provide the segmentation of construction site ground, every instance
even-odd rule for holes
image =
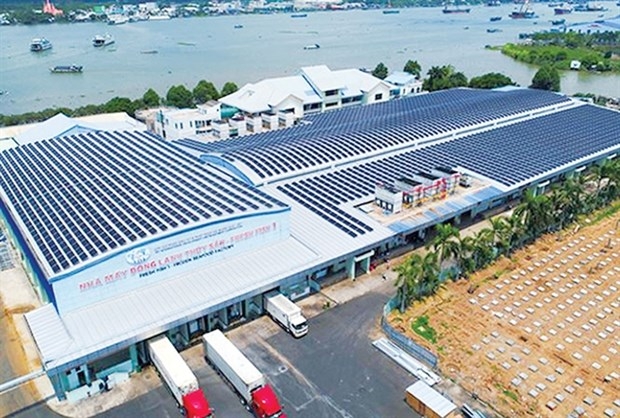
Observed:
[[[620,416],[620,297],[620,234],[618,230],[620,214],[592,223],[586,219],[583,227],[545,236],[532,245],[500,260],[469,278],[445,284],[437,294],[421,302],[415,302],[404,314],[394,311],[389,320],[394,327],[438,355],[441,373],[479,398],[504,417],[565,417],[572,413],[586,417]]]

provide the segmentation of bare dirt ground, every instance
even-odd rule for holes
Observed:
[[[620,214],[594,224],[572,231],[543,237],[533,245],[514,254],[511,259],[502,259],[469,279],[447,284],[437,295],[422,302],[416,302],[405,314],[393,313],[390,318],[392,325],[438,355],[441,372],[466,390],[477,395],[504,417],[564,417],[576,409],[588,417],[604,417],[611,411],[620,417],[620,314],[620,232]],[[416,319],[424,316],[428,318],[426,329]],[[426,334],[428,339],[422,337],[411,328]],[[435,343],[430,335],[435,330]]]

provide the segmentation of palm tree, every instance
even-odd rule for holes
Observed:
[[[534,193],[530,188],[525,193],[521,204],[515,209],[514,214],[521,219],[521,221],[529,235],[528,238],[532,239],[537,237],[548,228],[551,217],[550,212],[550,206],[548,197],[542,194],[538,195]]]
[[[423,270],[423,259],[420,254],[414,253],[401,264],[396,267],[395,270],[398,274],[395,284],[397,288],[397,294],[400,304],[400,312],[403,313],[406,309],[413,295],[417,292],[418,284],[422,282]]]
[[[436,234],[432,241],[427,246],[427,248],[431,247],[438,257],[438,262],[441,269],[445,260],[458,257],[460,251],[459,244],[460,233],[457,228],[449,224],[438,224],[436,227]]]
[[[511,232],[509,223],[507,222],[507,218],[503,216],[499,216],[497,217],[489,219],[491,226],[492,233],[494,246],[495,246],[499,255],[505,255],[508,251],[510,244]]]
[[[424,257],[422,261],[422,272],[421,283],[420,289],[422,293],[417,296],[426,296],[434,294],[441,284],[439,277],[440,271],[437,254],[433,252],[428,252]]]

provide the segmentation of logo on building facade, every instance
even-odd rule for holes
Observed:
[[[150,258],[151,254],[150,250],[146,248],[141,248],[132,251],[126,255],[126,261],[131,265],[137,265],[142,263],[146,261]]]

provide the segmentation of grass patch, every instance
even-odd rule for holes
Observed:
[[[502,393],[503,393],[503,395],[517,402],[519,401],[518,395],[514,392],[511,391],[507,389],[504,389]]]
[[[620,211],[620,202],[617,202],[598,212],[593,220],[593,223],[597,223],[602,220],[606,218],[610,217],[614,215],[618,212]]]
[[[428,315],[424,315],[419,317],[414,320],[411,326],[413,331],[414,332],[426,340],[434,344],[437,342],[437,334],[435,330],[429,325],[428,320]]]

